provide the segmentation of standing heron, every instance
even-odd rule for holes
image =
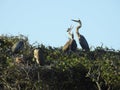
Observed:
[[[90,50],[89,47],[88,43],[84,36],[79,33],[79,29],[81,28],[82,24],[80,20],[71,20],[80,24],[76,27],[76,33],[79,40],[79,42],[83,50],[88,51]]]
[[[40,48],[36,48],[35,50],[34,48],[34,55],[35,61],[38,63],[36,64],[44,65],[45,61],[42,50]]]
[[[17,53],[24,48],[24,42],[21,40],[17,42],[12,46],[12,51],[13,53]]]
[[[76,51],[77,47],[76,41],[74,39],[74,34],[72,33],[71,35],[71,31],[73,27],[70,27],[70,29],[69,27],[67,31],[70,37],[68,42],[67,40],[67,42],[63,47],[63,51],[66,52],[70,50],[72,51]]]
[[[15,59],[15,63],[19,64],[24,62],[23,56],[19,56],[17,55],[24,47],[24,42],[25,41],[21,40],[17,42],[12,46],[12,52],[13,56]]]

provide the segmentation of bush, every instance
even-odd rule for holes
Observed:
[[[7,36],[2,35],[2,41],[3,39],[4,43],[2,46],[0,43],[0,89],[5,90],[101,90],[119,90],[120,86],[120,52],[113,49],[104,48],[102,47],[98,47],[94,50],[89,52],[85,52],[78,49],[76,52],[63,53],[61,48],[56,48],[49,46],[50,47],[46,47],[43,45],[38,45],[42,50],[46,61],[45,62],[46,66],[42,66],[36,65],[36,63],[32,61],[33,59],[33,49],[38,46],[33,46],[29,43],[28,38],[22,35],[16,36]],[[25,43],[25,45],[24,50],[15,55],[12,54],[11,48],[15,42],[19,41],[19,40],[23,39]],[[25,62],[24,63],[16,64],[14,60],[16,56],[18,56],[22,54],[24,57]]]

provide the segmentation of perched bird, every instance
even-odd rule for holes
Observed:
[[[36,48],[35,50],[34,48],[34,55],[35,61],[38,63],[36,64],[44,65],[45,61],[42,50],[40,48]]]
[[[12,46],[12,51],[13,53],[17,53],[24,48],[24,42],[21,40],[17,42]]]
[[[15,61],[17,64],[22,63],[24,62],[24,58],[21,56],[18,57],[17,58],[16,56]]]
[[[80,44],[83,50],[88,51],[90,50],[89,47],[88,43],[84,36],[79,33],[79,29],[81,28],[82,24],[80,20],[71,20],[78,23],[79,23],[79,24],[76,29],[76,33],[78,37],[79,41]]]
[[[70,29],[69,27],[67,31],[70,37],[69,41],[67,41],[65,45],[64,45],[62,50],[65,52],[72,50],[70,51],[76,51],[77,47],[76,41],[74,39],[74,34],[72,33],[71,35],[71,31],[73,27],[70,27]]]

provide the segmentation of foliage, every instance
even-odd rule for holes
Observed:
[[[4,41],[5,42],[0,44],[0,89],[9,90],[119,90],[120,88],[120,51],[115,51],[114,49],[110,49],[101,47],[96,47],[92,52],[92,50],[89,52],[85,52],[79,49],[78,48],[76,52],[70,52],[64,53],[60,47],[58,48],[52,47],[50,46],[46,47],[43,45],[34,46],[30,44],[28,38],[23,35],[15,36],[1,35],[0,39]],[[37,47],[41,48],[45,58],[45,66],[41,66],[36,64],[33,60],[33,49]],[[24,39],[25,45],[24,50],[15,55],[12,53],[11,48],[13,44],[22,39],[23,41]],[[18,63],[20,64],[15,63],[15,57],[21,55],[25,56],[24,57],[24,63]]]

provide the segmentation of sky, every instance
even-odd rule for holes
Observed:
[[[72,24],[74,27],[72,31],[74,33],[75,39],[78,45],[78,48],[81,48],[79,44],[78,39],[75,32],[77,24],[77,23],[71,21],[71,19],[80,19],[82,23],[82,27],[81,27],[79,32],[85,37],[88,42],[90,47],[94,47],[101,46],[103,43],[103,47],[113,48],[119,50],[120,50],[120,4],[120,0],[0,0],[0,35],[4,34],[16,36],[20,34],[22,34],[28,37],[31,44],[37,41],[40,44],[42,44],[46,46],[59,47],[63,46],[68,40],[68,35],[66,31]]]

